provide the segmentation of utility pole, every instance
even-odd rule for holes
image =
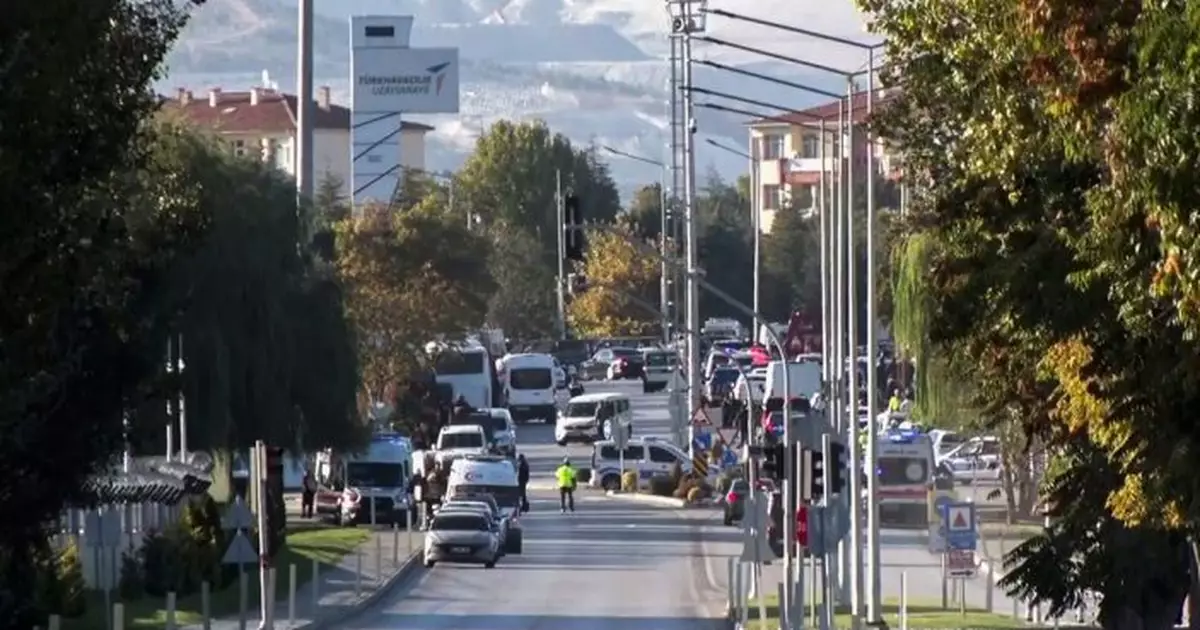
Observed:
[[[297,193],[301,200],[311,200],[314,189],[313,122],[313,59],[314,55],[313,14],[313,0],[298,0],[298,52],[297,75],[297,139],[295,161],[295,175],[297,186]]]
[[[852,626],[858,629],[863,611],[862,540],[863,514],[861,496],[861,475],[853,473],[862,470],[862,454],[859,439],[858,415],[857,330],[858,309],[856,268],[853,241],[848,241],[846,245],[847,255],[847,275],[846,282],[849,305],[847,327],[849,417],[847,422],[851,472],[850,479],[850,537],[851,617]],[[847,203],[845,208],[848,235],[854,235],[854,190],[855,134],[854,81],[850,78],[847,85],[847,99],[849,111],[847,115],[847,133],[848,157],[846,169]]]
[[[875,248],[876,244],[877,212],[874,182],[876,177],[874,155],[876,148],[874,135],[869,125],[866,132],[866,177],[867,208],[866,213],[866,264],[867,268],[866,291],[867,352],[868,364],[867,382],[868,398],[867,404],[868,422],[867,452],[866,457],[867,469],[872,471],[867,480],[868,512],[867,543],[868,551],[867,574],[868,597],[867,602],[867,622],[874,625],[882,621],[881,599],[880,530],[877,487],[876,459],[878,383],[877,366],[878,360],[876,279],[877,265]],[[872,119],[875,96],[874,81],[874,48],[868,50],[867,92],[866,109],[868,120]]]
[[[753,234],[753,309],[757,312],[761,313],[760,295],[761,281],[762,210],[760,206],[761,184],[758,144],[752,134],[749,141],[748,153],[750,161],[750,191],[749,200],[751,205]],[[757,317],[752,320],[752,339],[757,341],[762,321]]]
[[[671,215],[669,207],[668,181],[667,164],[660,164],[660,219],[659,252],[662,259],[660,263],[660,308],[662,327],[661,333],[664,344],[671,342],[670,309],[670,295],[671,287],[670,276],[671,270],[667,262],[669,254],[669,242],[667,231]]]
[[[688,330],[686,360],[687,376],[689,429],[688,434],[688,455],[694,455],[694,424],[689,421],[695,414],[699,405],[700,380],[699,375],[700,353],[698,331],[700,327],[698,310],[699,288],[696,277],[698,270],[697,219],[695,209],[695,127],[692,86],[692,33],[694,26],[691,2],[685,0],[682,4],[685,21],[683,40],[683,58],[684,110],[686,125],[684,136],[684,196],[687,282],[686,287],[686,326]]]
[[[566,228],[564,198],[562,190],[561,170],[556,169],[556,182],[555,197],[557,234],[557,280],[556,284],[557,308],[557,322],[560,339],[566,339],[565,293],[566,289],[565,284],[567,280],[565,266],[566,251],[565,234]]]

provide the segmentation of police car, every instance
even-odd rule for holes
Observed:
[[[674,465],[678,464],[684,474],[692,472],[693,464],[687,452],[667,439],[652,436],[629,438],[623,452],[624,458],[624,469],[638,471],[639,487],[647,487],[651,478],[669,476]],[[589,485],[607,490],[621,490],[621,466],[622,452],[611,439],[594,443],[591,464],[592,474]]]
[[[446,498],[466,499],[472,496],[489,495],[494,499],[502,515],[504,538],[504,554],[521,554],[523,546],[523,530],[520,522],[521,500],[516,468],[512,461],[502,456],[467,455],[453,461],[447,481]]]

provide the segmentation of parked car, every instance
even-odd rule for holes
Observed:
[[[584,379],[595,380],[607,378],[612,364],[619,358],[628,357],[640,357],[640,351],[634,348],[626,347],[605,347],[596,351],[591,358],[580,364],[578,372],[579,377]]]
[[[726,526],[733,525],[744,520],[746,505],[750,492],[750,487],[748,481],[744,479],[736,479],[732,481],[729,492],[725,495],[724,506],[724,516],[723,521]]]

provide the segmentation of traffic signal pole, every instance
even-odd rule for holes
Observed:
[[[556,170],[556,185],[555,200],[557,219],[557,225],[559,225],[557,244],[557,281],[556,285],[557,307],[557,325],[560,339],[566,339],[566,316],[565,312],[566,274],[565,270],[566,262],[566,232],[567,228],[564,205],[564,199],[562,191],[561,170]]]

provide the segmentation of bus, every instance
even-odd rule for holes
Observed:
[[[505,406],[500,390],[492,354],[483,346],[477,343],[450,344],[433,342],[426,347],[428,353],[434,356],[434,370],[437,383],[452,387],[455,401],[460,397],[473,407],[478,409]]]

